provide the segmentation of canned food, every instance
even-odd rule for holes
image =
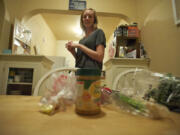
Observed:
[[[100,86],[101,70],[95,69],[78,69],[76,72],[77,80],[77,84],[78,88],[76,104],[76,111],[78,114],[91,115],[100,113],[100,101],[101,95]]]

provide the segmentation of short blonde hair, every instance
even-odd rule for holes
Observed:
[[[93,11],[94,15],[94,28],[97,29],[98,19],[97,18],[96,11],[94,9],[90,8],[86,9],[84,9],[81,14],[80,21],[80,25],[83,31],[86,32],[86,29],[83,23],[83,15],[86,10],[90,10]]]

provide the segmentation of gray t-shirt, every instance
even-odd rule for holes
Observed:
[[[106,40],[105,35],[103,31],[104,30],[98,29],[97,29],[94,31],[87,37],[82,38],[79,42],[80,44],[84,45],[89,48],[93,50],[96,50],[96,47],[101,44],[102,46],[103,44],[105,48],[106,46]],[[76,64],[75,66],[79,68],[89,68],[98,69],[102,69],[102,63],[98,62],[99,61],[94,60],[91,58],[86,54],[78,48],[77,50],[76,57]]]

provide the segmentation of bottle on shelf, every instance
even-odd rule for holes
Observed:
[[[9,82],[13,82],[14,81],[15,71],[12,69],[10,69],[9,72],[8,80]]]
[[[129,48],[136,53],[136,56],[133,52],[134,57],[132,58],[140,58],[140,47],[139,34],[140,36],[139,30],[137,26],[138,24],[136,23],[134,23],[130,25],[125,24],[118,26],[114,32],[114,38],[116,38],[116,48],[115,57],[127,57],[126,54],[126,52],[127,54],[129,50],[130,52]]]
[[[134,23],[128,26],[128,37],[131,37],[134,38],[132,37],[137,38],[139,37],[139,33],[138,24],[136,23]]]

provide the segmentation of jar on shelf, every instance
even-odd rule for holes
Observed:
[[[11,69],[9,71],[8,81],[11,82],[13,82],[14,81],[15,71]]]

